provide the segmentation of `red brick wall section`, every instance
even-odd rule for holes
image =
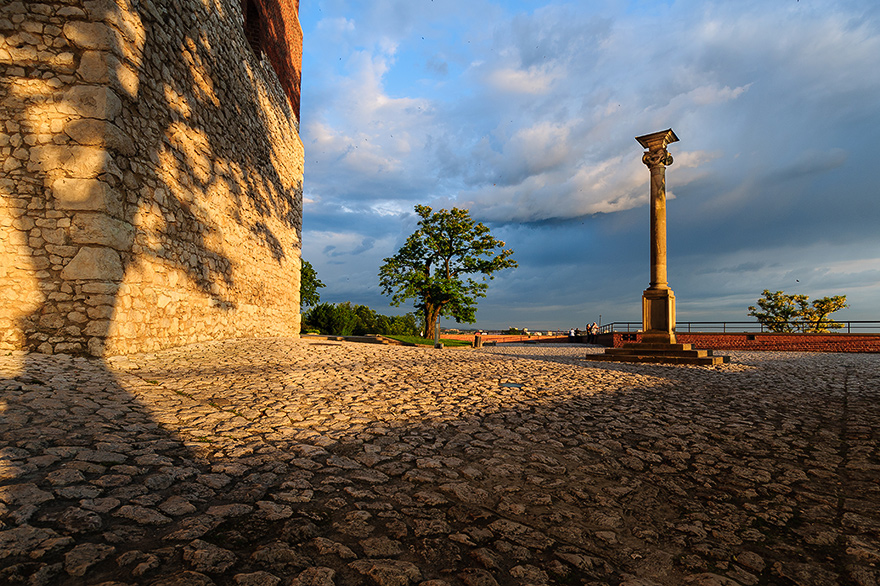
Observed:
[[[248,3],[256,4],[261,17],[261,45],[276,73],[298,119],[300,115],[300,96],[303,36],[298,17],[299,0],[241,0],[242,13],[248,15]],[[253,24],[245,22],[246,29]]]
[[[880,352],[880,334],[805,334],[749,333],[676,333],[677,342],[682,343],[693,344],[694,348],[720,350],[786,351],[874,353]],[[613,347],[620,347],[629,342],[640,341],[640,333],[615,332],[600,336],[600,343],[608,344],[613,341]]]

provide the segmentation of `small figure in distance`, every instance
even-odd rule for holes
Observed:
[[[592,322],[588,327],[588,337],[587,342],[590,344],[597,344],[598,342],[599,327],[596,322]]]

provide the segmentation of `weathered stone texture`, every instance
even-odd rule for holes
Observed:
[[[38,3],[15,1],[0,4],[0,328],[0,348],[96,354],[140,352],[215,338],[298,334],[303,151],[298,132],[299,49],[290,45],[302,42],[294,3],[261,2],[266,27],[282,14],[288,31],[284,48],[270,59],[254,53],[244,36],[242,6],[240,0],[140,0],[49,0]],[[284,68],[276,57],[288,55]]]

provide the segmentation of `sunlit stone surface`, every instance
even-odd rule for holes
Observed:
[[[145,351],[214,338],[298,334],[303,161],[303,148],[298,132],[301,37],[295,0],[59,0],[31,1],[0,1],[0,349],[28,349],[40,352],[103,355]],[[254,26],[264,43],[257,52],[245,38],[242,6],[256,3],[263,12]]]

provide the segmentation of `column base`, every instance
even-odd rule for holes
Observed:
[[[643,343],[656,344],[676,344],[674,329],[675,325],[675,297],[672,289],[655,289],[649,288],[643,292],[643,333],[641,337]]]
[[[692,348],[691,344],[648,343],[642,335],[642,342],[625,344],[622,348],[607,348],[603,354],[588,354],[583,358],[588,361],[619,362],[684,365],[714,366],[730,362],[728,356],[715,356],[712,350],[697,350]]]

